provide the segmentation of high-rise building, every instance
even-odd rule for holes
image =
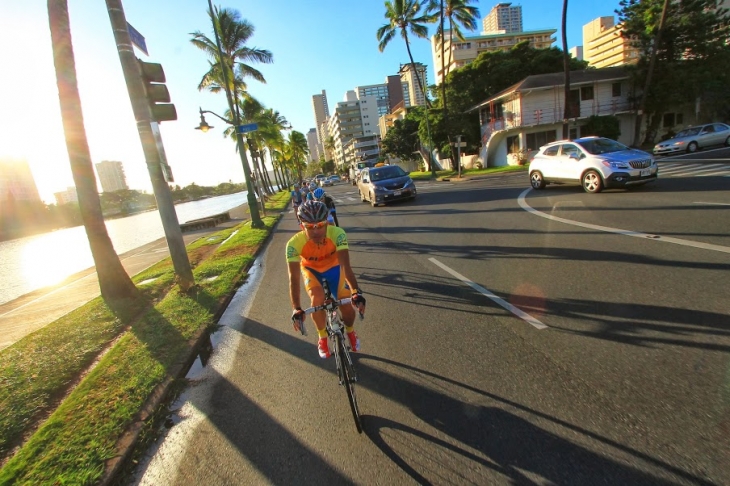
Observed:
[[[588,62],[590,66],[598,68],[611,67],[634,63],[639,60],[638,50],[630,45],[629,39],[622,37],[620,25],[616,25],[613,16],[605,16],[597,18],[583,26],[583,52],[584,60]]]
[[[321,144],[319,143],[316,129],[311,127],[306,136],[309,150],[310,160],[314,162],[319,160],[321,154],[323,155],[319,148]]]
[[[455,39],[450,40],[448,30],[444,36],[444,57],[449,63],[445,71],[441,56],[441,43],[434,35],[431,39],[432,55],[434,62],[437,85],[441,83],[445,72],[449,72],[473,62],[481,53],[491,51],[508,51],[518,43],[527,41],[531,47],[538,49],[548,48],[557,40],[552,36],[558,31],[555,29],[545,29],[547,30],[524,31],[499,34],[482,34],[478,36],[466,37],[462,40]]]
[[[583,46],[575,46],[569,49],[569,54],[575,59],[579,60],[583,60]]]
[[[11,199],[15,201],[40,202],[40,197],[31,171],[27,161],[23,159],[5,158],[0,159],[0,202],[4,202]]]
[[[122,163],[117,161],[102,161],[102,162],[95,164],[103,192],[111,192],[128,189],[127,183]]]
[[[423,90],[421,88],[422,85],[424,90],[428,88],[426,66],[421,63],[414,63],[416,71],[421,81],[420,85],[410,63],[408,64],[402,64],[399,70],[399,74],[401,81],[408,83],[408,96],[411,106],[421,106],[426,105],[426,101]]]
[[[326,137],[321,128],[330,116],[326,93],[326,91],[322,90],[321,94],[312,96],[312,101],[315,120],[315,128],[317,132],[318,140],[320,144],[324,144]]]
[[[517,33],[522,32],[522,13],[521,6],[516,6],[512,7],[510,3],[499,3],[491,9],[490,13],[482,19],[483,29],[483,34],[494,34]]]
[[[354,89],[346,93],[344,101],[339,103],[328,121],[327,128],[327,133],[334,141],[334,159],[337,166],[342,167],[346,164],[344,148],[351,139],[368,135],[379,135],[377,96],[364,96],[359,99]]]
[[[361,86],[355,88],[358,98],[362,98],[366,96],[372,96],[376,97],[379,117],[390,112],[394,106],[398,105],[402,101],[406,101],[408,106],[410,106],[409,86],[407,81],[402,81],[400,75],[391,75],[386,78],[386,83]]]

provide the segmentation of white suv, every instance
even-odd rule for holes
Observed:
[[[541,147],[530,164],[529,173],[531,186],[535,189],[541,189],[551,183],[574,183],[581,184],[586,192],[597,193],[606,188],[645,184],[656,180],[658,176],[658,168],[653,156],[647,152],[629,148],[611,139],[599,137],[586,137],[574,140],[565,140],[553,142]]]

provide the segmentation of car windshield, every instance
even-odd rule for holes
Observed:
[[[686,129],[681,131],[676,134],[673,138],[679,138],[691,136],[695,136],[695,135],[699,134],[701,127],[696,127],[694,128]]]
[[[578,144],[589,153],[595,155],[615,152],[627,150],[626,146],[613,140],[602,138],[598,138],[594,139],[577,141]]]
[[[407,175],[399,166],[389,166],[376,169],[370,170],[370,177],[372,181],[378,181],[400,177]]]

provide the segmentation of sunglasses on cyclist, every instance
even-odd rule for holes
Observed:
[[[306,228],[306,229],[313,230],[320,229],[326,227],[328,223],[325,220],[324,222],[312,223],[314,224],[306,223],[302,223],[302,226]]]

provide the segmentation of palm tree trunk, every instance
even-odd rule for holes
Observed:
[[[409,42],[406,36],[405,41],[409,58],[411,62],[411,67],[420,88],[424,96],[426,103],[426,117],[425,117],[428,133],[429,131],[428,150],[428,155],[427,159],[429,170],[435,178],[435,168],[432,162],[432,150],[430,138],[430,125],[428,109],[431,107],[430,102],[423,87],[423,84],[417,71],[411,51]]]
[[[568,120],[572,113],[569,105],[570,91],[570,58],[567,47],[567,37],[566,30],[567,12],[568,0],[563,0],[562,21],[562,42],[563,50],[564,72],[564,115],[562,135],[563,139],[569,139],[569,127]]]
[[[102,297],[113,308],[124,300],[134,298],[138,295],[137,289],[124,269],[108,235],[102,215],[101,204],[84,127],[83,116],[77,82],[73,49],[70,30],[67,0],[48,0],[47,4],[53,49],[53,54],[61,112],[68,154],[74,181],[77,191],[80,211],[97,272]]]
[[[444,123],[451,154],[451,160],[456,162],[457,170],[461,160],[457,160],[458,158],[456,147],[451,142],[451,137],[448,111],[446,94],[445,73],[445,65],[442,71],[442,97],[443,109]],[[444,24],[444,0],[441,0],[440,16],[441,30],[441,53],[442,65],[443,65],[445,53]],[[450,18],[450,32],[449,30],[450,43],[453,39],[452,34],[453,24]]]
[[[633,146],[639,146],[640,133],[643,113],[645,109],[648,93],[650,87],[658,50],[660,46],[661,36],[666,16],[668,10],[669,0],[665,0],[662,11],[658,30],[654,41],[646,78],[645,83],[637,113],[636,122],[635,121]]]

